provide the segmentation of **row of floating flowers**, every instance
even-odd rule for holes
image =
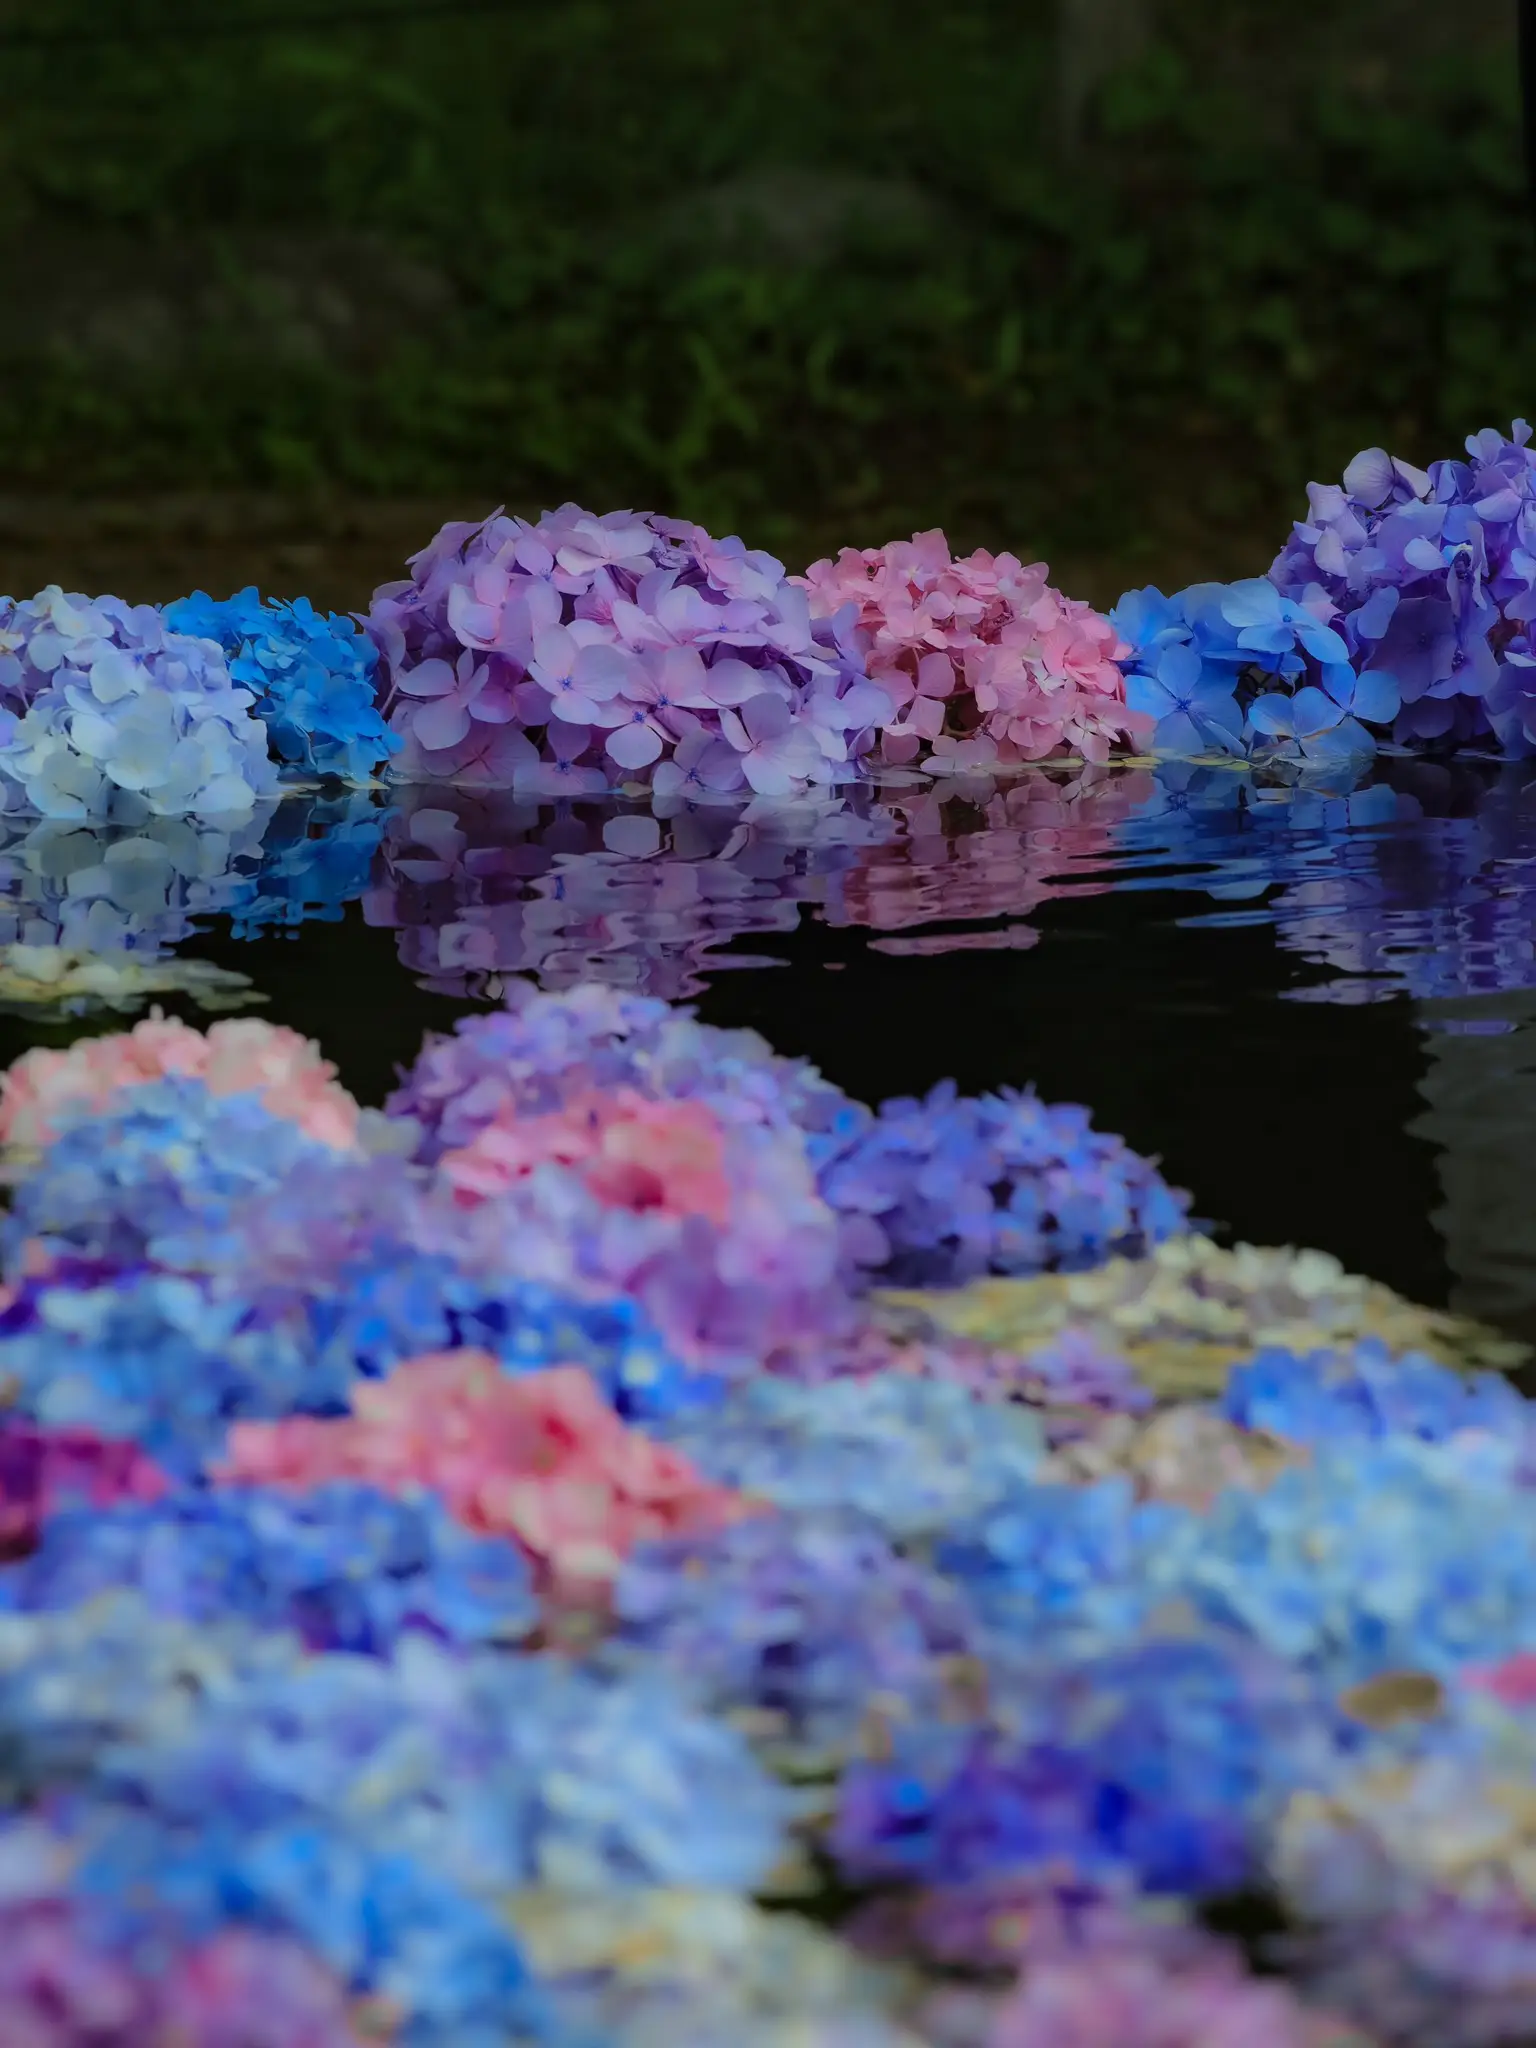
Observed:
[[[1536,2000],[1536,1412],[1503,1375],[1515,1348],[1299,1251],[1221,1250],[1191,1229],[1185,1198],[1082,1111],[1014,1092],[864,1106],[757,1038],[591,984],[557,995],[517,984],[505,1006],[429,1041],[383,1112],[360,1109],[313,1045],[261,1021],[167,1022],[23,1056],[0,1084],[12,1200],[0,1240],[0,2011],[26,2048],[475,2048],[518,2041],[576,2048],[1325,2048],[1518,2041]],[[1242,1893],[1268,1902],[1249,1936],[1264,1974],[1212,1926]]]
[[[1536,743],[1536,453],[1523,420],[1505,437],[1490,429],[1469,437],[1465,457],[1420,470],[1375,448],[1355,457],[1339,486],[1310,485],[1310,508],[1264,578],[1128,593],[1107,617],[1049,585],[1047,567],[984,551],[954,559],[941,532],[837,556],[791,578],[773,557],[680,520],[567,506],[534,522],[504,514],[447,526],[412,560],[410,580],[381,587],[361,622],[245,593],[221,602],[199,594],[161,609],[47,590],[33,600],[0,602],[0,780],[11,805],[49,817],[219,815],[251,808],[286,772],[364,782],[380,771],[417,782],[485,784],[539,796],[631,788],[663,801],[704,804],[905,775],[998,775],[1044,759],[1106,760],[1116,750],[1350,761],[1387,744],[1527,754]]]

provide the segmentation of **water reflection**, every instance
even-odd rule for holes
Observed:
[[[132,833],[0,822],[0,946],[56,946],[157,960],[209,927],[249,942],[281,937],[357,906],[419,988],[458,1003],[493,1002],[511,974],[559,987],[590,977],[666,998],[698,996],[720,973],[807,957],[793,942],[809,918],[889,955],[1039,951],[1029,966],[968,987],[967,1001],[1058,1005],[1042,1030],[1080,1031],[1079,1010],[1143,974],[1181,977],[1182,1023],[1143,999],[1131,1031],[1226,1028],[1256,971],[1251,942],[1202,937],[1184,954],[1135,950],[1154,935],[1266,926],[1291,964],[1281,997],[1325,1006],[1409,1002],[1423,1045],[1423,1114],[1411,1128],[1434,1147],[1441,1195],[1435,1222],[1455,1280],[1454,1306],[1536,1337],[1536,768],[1378,762],[1362,784],[1267,780],[1245,765],[1035,771],[1006,786],[922,783],[777,805],[637,808],[614,800],[540,804],[454,789],[289,800],[232,831],[160,820]],[[326,949],[294,960],[286,978],[258,946],[219,953],[226,965],[293,990],[348,970]],[[1115,930],[1117,983],[1089,985],[1067,944]],[[1139,896],[1133,916],[1106,920],[1084,900]],[[394,1002],[369,967],[364,1005]],[[1243,1052],[1242,1085],[1263,1088],[1263,1069]],[[813,991],[785,976],[784,999],[793,1006]],[[1346,1084],[1369,1091],[1373,1073],[1362,1067]],[[1400,1141],[1406,1112],[1382,1111]]]

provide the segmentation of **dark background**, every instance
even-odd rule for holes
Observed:
[[[1302,504],[1302,486],[1375,440],[1422,462],[1532,403],[1536,266],[1520,168],[1513,4],[1437,9],[1412,0],[944,0],[502,0],[0,0],[0,589],[29,592],[47,580],[153,598],[247,581],[353,606],[446,516],[561,501],[672,509],[771,547],[795,567],[844,541],[868,544],[939,522],[961,548],[986,542],[1049,558],[1068,587],[1106,603],[1130,583],[1260,571]]]

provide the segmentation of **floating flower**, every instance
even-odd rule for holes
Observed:
[[[83,1040],[65,1051],[34,1047],[7,1069],[0,1083],[0,1144],[31,1150],[47,1144],[63,1114],[104,1110],[120,1090],[172,1075],[198,1080],[216,1097],[254,1093],[271,1113],[295,1123],[314,1141],[344,1149],[357,1141],[357,1103],[335,1080],[336,1069],[311,1042],[289,1028],[254,1019],[227,1020],[203,1033],[157,1012],[128,1032]]]
[[[1104,761],[1114,747],[1150,730],[1150,722],[1127,705],[1124,680],[1117,662],[1126,650],[1110,620],[1047,585],[1047,567],[981,550],[955,561],[942,532],[935,530],[877,549],[848,549],[812,565],[803,579],[814,616],[831,622],[859,648],[883,701],[864,714],[885,764],[919,763],[931,774],[993,772],[1068,750],[1089,760]]]
[[[265,1000],[245,976],[200,960],[141,961],[132,955],[103,955],[48,945],[0,944],[0,1009],[36,1015],[42,1013],[76,1016],[99,1010],[130,1012],[143,1008],[150,996],[173,992],[184,996],[205,1010],[236,1009]]]
[[[290,1630],[314,1650],[386,1651],[400,1632],[416,1628],[450,1642],[511,1642],[531,1632],[537,1612],[522,1557],[508,1542],[468,1535],[432,1499],[395,1501],[368,1487],[338,1482],[296,1499],[264,1489],[186,1492],[148,1504],[54,1513],[31,1557],[0,1573],[0,1604],[25,1612],[76,1606],[111,1588],[135,1588],[153,1612],[201,1624],[236,1614],[258,1627]]]
[[[166,1488],[166,1477],[130,1442],[108,1439],[84,1429],[43,1430],[22,1419],[0,1419],[0,1558],[33,1548],[44,1520],[64,1503],[85,1502],[102,1509],[123,1501],[153,1502]]]
[[[771,1378],[751,1379],[710,1410],[680,1413],[657,1426],[704,1471],[724,1484],[796,1512],[855,1510],[897,1543],[933,1535],[959,1517],[982,1511],[1031,1479],[1041,1457],[1039,1424],[1022,1409],[991,1407],[957,1384],[884,1374],[871,1379],[847,1378],[810,1386]]]
[[[435,1490],[466,1528],[514,1538],[536,1562],[554,1599],[579,1603],[604,1598],[626,1555],[638,1542],[717,1528],[747,1510],[740,1498],[700,1477],[685,1457],[623,1424],[586,1372],[565,1366],[512,1378],[486,1353],[466,1350],[407,1361],[382,1382],[357,1384],[351,1418],[239,1424],[231,1432],[223,1479],[305,1487],[347,1476],[393,1491],[424,1485]]]
[[[404,746],[394,770],[406,780],[489,783],[547,795],[654,777],[669,794],[695,776],[713,794],[782,793],[855,775],[857,745],[870,720],[858,658],[810,616],[804,593],[785,580],[782,564],[732,538],[720,542],[686,522],[624,512],[597,517],[569,504],[533,523],[498,512],[481,525],[451,524],[411,560],[412,578],[376,591],[367,627],[383,659],[390,727]]]
[[[252,692],[255,715],[265,723],[270,751],[285,768],[364,783],[400,744],[377,711],[376,648],[349,617],[318,614],[307,599],[264,603],[253,586],[219,603],[200,591],[165,608],[165,621],[173,632],[216,642],[224,650],[232,679]]]
[[[23,803],[44,817],[90,820],[239,815],[276,790],[276,776],[250,693],[234,686],[217,644],[170,629],[154,606],[132,607],[111,596],[90,600],[50,586],[32,601],[4,606],[6,697],[15,708],[0,743],[0,779],[14,784]]]
[[[803,1764],[846,1755],[871,1716],[913,1719],[938,1712],[963,1690],[966,1660],[975,1656],[977,1631],[963,1599],[931,1571],[898,1555],[880,1534],[854,1514],[761,1515],[713,1536],[636,1549],[621,1572],[614,1595],[618,1629],[612,1648],[637,1664],[664,1663],[777,1756]]]

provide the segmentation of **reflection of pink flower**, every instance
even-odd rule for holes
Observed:
[[[248,1018],[220,1021],[205,1033],[156,1012],[129,1031],[83,1040],[65,1050],[34,1048],[13,1064],[0,1081],[0,1143],[30,1150],[48,1143],[60,1115],[77,1107],[104,1109],[118,1089],[176,1074],[199,1078],[218,1096],[254,1092],[273,1114],[289,1118],[315,1140],[345,1150],[357,1142],[358,1104],[335,1080],[336,1068],[322,1057],[317,1046],[286,1027]]]
[[[677,1218],[696,1214],[722,1226],[728,1218],[731,1193],[725,1170],[723,1136],[717,1119],[705,1105],[691,1101],[649,1101],[630,1088],[606,1094],[590,1093],[552,1114],[521,1118],[506,1104],[468,1145],[445,1153],[438,1168],[461,1201],[476,1201],[500,1193],[547,1162],[576,1169],[590,1190],[605,1204],[641,1212],[654,1210]]]
[[[513,1538],[541,1568],[551,1597],[559,1604],[600,1600],[637,1543],[715,1530],[753,1510],[741,1497],[704,1479],[684,1456],[623,1423],[583,1368],[563,1366],[515,1377],[486,1352],[462,1350],[408,1360],[381,1382],[358,1382],[351,1415],[331,1421],[295,1416],[277,1422],[236,1424],[221,1481],[312,1487],[343,1477],[400,1493],[425,1485],[441,1495],[453,1516],[474,1530]]]
[[[803,579],[814,616],[831,621],[852,607],[854,638],[865,654],[871,680],[887,690],[893,711],[881,727],[880,756],[892,765],[925,759],[932,772],[988,772],[1069,750],[1096,762],[1141,731],[1137,715],[1127,710],[1118,658],[1126,652],[1106,618],[1048,586],[1046,566],[984,551],[953,561],[941,531],[871,550],[844,549],[835,561],[816,562]]]

